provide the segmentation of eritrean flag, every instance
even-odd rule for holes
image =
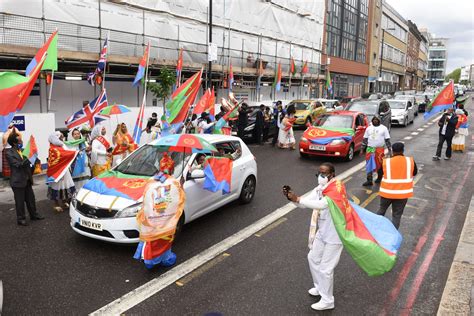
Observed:
[[[139,83],[141,79],[145,76],[145,72],[148,64],[149,52],[150,44],[149,42],[147,46],[146,46],[144,54],[139,64],[138,70],[136,74],[136,76],[133,82],[132,86],[136,87]]]
[[[32,165],[34,165],[38,155],[38,151],[34,136],[32,135],[31,135],[29,140],[22,152],[23,156],[24,156],[28,159]]]
[[[49,151],[48,162],[47,176],[46,183],[51,183],[60,181],[73,162],[77,155],[79,151],[71,150],[66,150],[60,146],[50,145]]]
[[[173,128],[177,131],[182,125],[187,117],[190,107],[193,103],[200,88],[201,80],[202,70],[195,74],[184,83],[173,93],[171,97],[171,101],[166,104],[166,110],[165,115],[167,123]]]
[[[383,216],[377,215],[361,207],[354,203],[349,202],[344,184],[339,180],[333,180],[323,192],[323,194],[328,202],[331,216],[336,230],[343,245],[346,250],[352,257],[359,267],[363,269],[369,276],[379,276],[391,270],[395,265],[397,258],[397,253],[402,241],[402,236],[393,225],[390,220]]]
[[[210,108],[209,105],[210,102],[212,97],[211,94],[211,90],[208,88],[200,99],[195,106],[193,110],[193,114],[199,115],[201,114]]]
[[[32,73],[35,68],[40,62],[44,54],[47,53],[46,58],[40,70],[52,70],[56,71],[58,69],[57,56],[57,31],[54,31],[48,40],[38,51],[34,57],[27,66],[25,75],[27,77]]]
[[[276,91],[280,91],[281,89],[281,80],[282,76],[281,69],[281,63],[279,63],[278,66],[277,71],[275,75],[275,80],[273,85],[274,85]]]
[[[354,130],[351,128],[344,128],[314,127],[310,127],[304,132],[303,137],[304,137],[314,144],[322,145],[326,145],[330,143],[335,140],[343,140],[347,142],[351,141],[354,135]]]
[[[452,80],[451,80],[448,85],[443,88],[435,97],[432,102],[428,105],[425,113],[424,114],[424,119],[428,119],[434,115],[440,112],[449,108],[453,107],[453,103],[455,99],[454,84]]]
[[[203,188],[212,192],[216,192],[222,190],[222,194],[227,194],[231,192],[232,171],[233,167],[233,160],[228,158],[220,157],[210,157],[206,159],[204,170],[205,178]]]
[[[468,120],[467,116],[465,114],[456,115],[458,116],[458,128],[467,128],[469,127]]]
[[[303,75],[309,72],[308,65],[307,66],[307,62],[306,60],[301,70],[301,72]]]
[[[223,128],[229,120],[238,116],[238,110],[239,106],[237,103],[233,108],[222,116],[215,124],[213,133],[216,134],[223,134]]]
[[[291,56],[290,65],[290,73],[293,77],[296,73],[296,67],[294,59]]]
[[[183,61],[183,57],[182,52],[183,54],[183,49],[181,48],[179,52],[176,69],[176,80],[175,84],[173,88],[173,92],[181,86],[181,80]]]
[[[44,53],[40,61],[31,73],[29,77],[27,77],[11,72],[0,72],[0,132],[4,132],[6,131],[16,112],[22,109],[28,98],[36,82],[44,61],[46,57],[46,53]]]
[[[102,195],[106,195],[125,198],[136,201],[142,197],[146,185],[151,178],[147,176],[128,175],[117,171],[111,170],[103,173],[87,182],[83,187],[85,189]]]
[[[232,91],[234,80],[234,76],[233,72],[232,63],[230,63],[228,79],[228,87],[229,91]]]
[[[331,95],[333,90],[332,85],[332,83],[329,68],[326,72],[326,83],[325,85],[328,92],[328,95]]]

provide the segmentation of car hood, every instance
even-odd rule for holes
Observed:
[[[295,115],[295,117],[297,117],[304,116],[302,117],[309,115],[309,110],[296,110]]]
[[[354,134],[354,130],[350,128],[339,128],[341,129],[332,128],[331,130],[327,129],[320,128],[313,126],[306,129],[303,136],[312,142],[315,140],[319,139],[319,140],[323,139],[327,140],[326,144],[327,143],[333,140],[338,139],[344,139],[346,140],[351,138]],[[315,142],[318,143],[320,142]]]
[[[151,177],[124,174],[117,171],[109,171],[101,175],[88,181],[78,193],[76,198],[79,203],[83,203],[100,208],[115,209],[119,210],[142,201],[145,188]]]
[[[392,109],[391,112],[392,112],[392,116],[402,115],[406,113],[406,110],[404,109]]]

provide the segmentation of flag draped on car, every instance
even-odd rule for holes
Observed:
[[[50,145],[48,159],[48,163],[47,176],[46,183],[51,183],[60,181],[73,162],[77,155],[78,151],[72,150],[66,150],[60,146]]]
[[[212,192],[216,192],[222,190],[222,194],[226,194],[230,193],[231,189],[232,176],[233,160],[228,158],[222,157],[210,157],[206,159],[204,170],[205,178],[203,185],[203,188]]]
[[[6,131],[16,112],[22,109],[28,98],[35,84],[46,57],[46,53],[44,53],[40,61],[33,70],[28,77],[23,76],[12,72],[0,72],[0,132],[4,132]]]
[[[314,144],[325,145],[330,143],[335,140],[343,140],[347,142],[351,141],[354,135],[354,130],[351,128],[340,128],[318,127],[309,127],[304,133],[303,137],[307,138],[310,142]]]
[[[103,89],[98,97],[94,99],[80,110],[75,113],[64,122],[69,130],[70,129],[84,124],[88,124],[92,128],[98,123],[107,119],[108,117],[104,115],[99,114],[104,108],[108,106],[107,94],[105,89]]]
[[[447,85],[434,97],[432,101],[427,107],[424,115],[424,119],[428,119],[434,115],[453,106],[454,100],[455,100],[454,85],[453,81],[450,81],[448,85]]]
[[[146,185],[151,177],[124,174],[118,171],[111,170],[103,173],[87,182],[83,187],[85,189],[99,194],[124,198],[135,201],[140,199],[142,196]]]
[[[357,264],[363,270],[370,276],[379,276],[391,270],[395,265],[397,258],[397,253],[402,241],[402,236],[389,220],[383,216],[377,215],[353,203],[348,201],[346,190],[341,180],[333,180],[322,193],[328,202],[330,214],[339,237],[345,248]]]

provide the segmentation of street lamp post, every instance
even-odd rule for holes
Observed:
[[[382,66],[383,60],[384,42],[384,35],[386,30],[382,28],[382,39],[380,57],[379,75],[379,92],[381,92],[382,80]],[[395,30],[395,28],[388,28],[386,29],[390,31]]]

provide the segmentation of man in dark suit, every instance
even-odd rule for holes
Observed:
[[[248,112],[249,112],[247,103],[243,102],[241,106],[238,111],[239,111],[237,122],[238,131],[238,135],[242,140],[244,137],[245,128],[248,126]]]
[[[253,134],[254,132],[254,139],[257,144],[262,145],[262,137],[264,126],[264,114],[263,112],[265,108],[265,104],[261,104],[256,114],[255,124]]]
[[[33,182],[32,175],[32,167],[29,160],[21,154],[22,141],[20,135],[13,133],[8,137],[8,142],[11,146],[6,153],[8,163],[11,169],[10,185],[11,185],[14,195],[18,226],[27,226],[25,214],[25,202],[29,213],[31,220],[41,220],[45,218],[37,212],[35,201],[35,196],[32,187]]]
[[[454,108],[449,108],[443,115],[438,122],[439,130],[439,141],[436,153],[433,157],[434,162],[440,160],[443,143],[446,141],[447,146],[445,160],[449,160],[451,158],[452,146],[451,147],[452,140],[455,134],[457,122],[458,122],[458,117],[454,113]]]

